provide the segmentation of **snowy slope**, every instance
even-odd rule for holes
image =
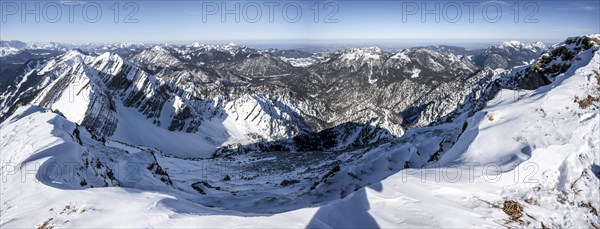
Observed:
[[[256,94],[225,100],[221,96],[204,100],[191,96],[176,84],[171,84],[164,79],[150,74],[117,54],[107,52],[97,56],[84,53],[79,50],[72,50],[62,55],[36,66],[24,75],[15,90],[2,97],[3,107],[2,113],[6,113],[24,103],[29,103],[46,108],[61,114],[71,121],[85,127],[99,137],[121,141],[129,144],[148,146],[182,157],[208,157],[218,148],[232,143],[243,144],[253,143],[259,140],[273,140],[290,137],[306,132],[310,129],[300,116],[298,110],[275,97],[268,98],[264,95]],[[153,50],[167,51],[156,46]]]
[[[553,78],[550,84],[531,91],[503,90],[480,111],[469,117],[463,128],[460,121],[436,127],[412,129],[393,142],[332,155],[339,164],[316,164],[324,171],[312,172],[316,168],[302,167],[302,159],[284,165],[274,156],[262,157],[260,161],[272,161],[282,167],[297,168],[280,176],[264,167],[257,168],[265,176],[277,176],[267,184],[255,179],[234,179],[254,175],[244,170],[238,170],[231,181],[221,178],[220,164],[209,161],[187,160],[164,156],[149,147],[132,146],[114,141],[102,142],[84,129],[56,114],[34,106],[22,107],[0,125],[2,190],[0,226],[4,228],[49,226],[76,227],[249,227],[263,228],[282,227],[356,228],[389,227],[556,227],[580,228],[599,227],[600,171],[600,120],[598,103],[585,103],[584,98],[600,98],[600,47],[597,43],[589,49],[580,50],[567,70]],[[241,156],[223,159],[219,163],[257,163],[252,156]],[[454,138],[460,136],[449,149],[436,152],[436,145],[443,146],[445,141]],[[57,174],[48,165],[72,166]],[[278,181],[289,176],[302,178],[296,183]],[[202,184],[189,186],[197,180],[208,180],[212,185]],[[192,187],[199,187],[205,194],[192,194]],[[510,211],[512,200],[520,206]],[[35,165],[46,165],[45,169],[35,169]],[[230,109],[243,108],[234,104]],[[222,202],[211,202],[215,197]],[[304,180],[303,175],[314,179]],[[80,178],[87,178],[84,185]]]

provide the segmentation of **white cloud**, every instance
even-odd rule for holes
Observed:
[[[562,7],[558,8],[558,10],[565,11],[597,11],[600,9],[598,6],[581,4],[582,3],[575,3],[577,4],[573,4],[570,6]]]

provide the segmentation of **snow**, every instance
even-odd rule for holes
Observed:
[[[72,45],[62,43],[52,42],[39,42],[35,43],[28,43],[26,49],[38,49],[57,50],[65,50],[72,46]]]
[[[400,60],[400,64],[405,64],[411,62],[411,61],[407,54],[406,55],[407,50],[403,50],[390,57],[390,59],[398,59]]]
[[[200,42],[195,42],[190,45],[186,46],[183,47],[186,47],[196,49],[202,49],[205,51],[209,51],[213,50],[227,52],[232,55],[235,55],[237,51],[242,50],[247,50],[248,48],[244,46],[240,46],[234,43],[230,43],[226,45],[205,44],[199,43]]]
[[[10,47],[0,47],[0,57],[5,57],[7,56],[16,54],[20,52],[20,50],[16,48]]]
[[[180,111],[184,104],[182,98],[177,96],[165,103],[161,112],[160,126],[154,125],[151,120],[145,118],[136,110],[117,103],[117,111],[119,122],[117,129],[110,139],[117,140],[131,144],[153,147],[175,156],[186,158],[209,158],[215,150],[222,146],[227,146],[231,144],[250,144],[262,139],[271,140],[278,139],[272,137],[287,137],[288,131],[284,126],[274,122],[279,122],[281,118],[289,118],[285,112],[279,109],[268,107],[263,107],[261,103],[266,103],[265,98],[248,96],[243,97],[225,104],[225,112],[209,119],[205,119],[197,132],[192,133],[169,131],[168,128],[173,118],[171,114],[175,114]],[[212,103],[217,104],[218,100]]]
[[[368,82],[370,84],[375,84],[378,80],[379,79],[374,79],[370,78],[370,77],[369,75]]]
[[[290,64],[295,67],[307,67],[317,63],[317,61],[316,59],[311,57],[305,58],[291,58],[281,57],[282,60]]]
[[[523,44],[519,41],[515,40],[510,40],[512,41],[507,41],[503,42],[503,44],[501,45],[508,46],[519,46]]]
[[[102,228],[125,227],[201,227],[214,228],[247,227],[251,228],[292,227],[358,228],[437,227],[463,228],[468,227],[536,227],[587,228],[600,224],[600,220],[584,204],[600,210],[599,176],[600,115],[597,107],[581,108],[573,102],[575,97],[598,96],[597,83],[593,73],[600,65],[600,53],[596,48],[581,53],[568,71],[558,76],[551,84],[532,91],[521,92],[503,90],[483,109],[467,119],[468,124],[457,143],[443,155],[437,163],[431,163],[422,168],[408,168],[387,177],[387,166],[397,166],[418,151],[414,146],[408,154],[398,149],[406,146],[400,142],[377,147],[364,155],[366,162],[344,164],[343,171],[373,171],[363,179],[385,177],[342,198],[283,212],[258,214],[205,206],[190,201],[193,197],[179,189],[154,184],[143,163],[134,172],[143,178],[130,183],[124,182],[124,187],[82,188],[77,181],[69,181],[37,169],[35,165],[62,164],[81,161],[85,154],[114,157],[115,166],[131,162],[133,157],[142,156],[146,150],[108,140],[107,146],[93,141],[82,127],[81,137],[89,150],[77,143],[73,133],[77,125],[56,114],[33,106],[22,107],[0,125],[2,191],[0,228],[38,227],[43,224],[68,228],[92,226]],[[178,147],[175,151],[194,152],[186,156],[209,156],[198,153],[216,146],[204,137],[220,142],[254,131],[251,124],[236,130],[241,117],[223,117],[204,124],[198,134],[171,132],[146,120],[135,110],[116,104],[120,122],[113,138],[155,148]],[[501,210],[504,200],[514,200],[523,205],[523,216],[514,221]],[[194,160],[174,162],[171,168],[178,166],[181,174],[198,169]],[[239,109],[254,116],[256,106],[251,103],[228,104],[229,109]],[[334,184],[349,179],[344,173],[331,178]],[[432,139],[420,139],[424,150],[434,144]],[[177,109],[176,98],[163,108]],[[272,205],[273,211],[287,208],[281,205]],[[75,175],[78,170],[65,170],[66,175]],[[121,179],[126,179],[123,170],[115,175]],[[237,199],[222,199],[233,206]],[[407,135],[415,134],[424,128],[408,131]],[[245,199],[239,204],[252,204],[251,199]],[[79,114],[67,112],[69,119]],[[232,133],[228,137],[217,133]],[[273,161],[271,155],[263,160]],[[174,159],[160,158],[165,161]]]
[[[107,140],[106,145],[112,147],[122,149],[128,152],[129,153],[136,153],[141,151],[141,149],[140,148],[131,146],[117,141],[111,140]]]
[[[60,98],[52,105],[52,109],[56,111],[60,111],[66,118],[75,122],[80,123],[85,117],[86,113],[89,103],[90,99],[89,80],[83,80],[80,82],[74,83],[69,85],[69,89],[65,90],[62,94]]]
[[[69,57],[71,58],[64,60],[70,63],[66,66],[73,66],[65,69],[59,77],[63,78],[75,73],[80,76],[68,84],[66,90],[62,91],[57,100],[52,105],[52,110],[58,111],[63,114],[66,118],[75,122],[80,123],[85,117],[88,106],[91,99],[92,90],[91,92],[89,73],[83,64],[83,59],[79,56],[79,52],[72,52],[65,53],[65,57]],[[59,81],[55,81],[44,90],[48,91],[51,90],[53,85],[57,84]],[[53,65],[50,63],[43,68],[42,72],[49,71],[48,67]]]
[[[219,142],[224,142],[227,136],[227,130],[217,121],[204,123],[201,128],[197,133],[190,133],[171,131],[167,129],[170,122],[165,122],[161,120],[161,127],[154,125],[150,120],[146,119],[134,109],[126,107],[117,103],[117,112],[119,115],[119,124],[114,134],[110,139],[114,139],[136,145],[143,145],[159,149],[180,157],[195,158],[201,158],[210,157],[213,151],[220,145]]]
[[[546,50],[547,48],[547,46],[543,43],[539,41],[532,43],[523,43],[519,41],[513,40],[509,41],[506,41],[502,43],[499,47],[501,48],[505,48],[510,47],[516,49],[523,49],[536,50],[534,49]]]
[[[370,47],[368,48],[354,48],[346,50],[345,51],[342,55],[341,59],[347,61],[354,61],[358,60],[369,61],[378,60],[380,59],[381,49],[380,49],[376,47]]]
[[[418,78],[421,71],[420,69],[416,68],[412,70],[411,72],[412,74],[411,73],[411,78]]]

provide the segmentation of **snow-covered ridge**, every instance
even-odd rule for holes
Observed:
[[[225,45],[209,44],[205,44],[197,42],[192,43],[194,44],[183,46],[184,48],[189,49],[199,50],[206,51],[218,51],[230,53],[232,55],[234,55],[241,52],[241,53],[248,52],[254,52],[256,51],[252,49],[245,46],[238,45],[234,43],[230,43]]]
[[[501,44],[502,45],[496,46],[502,48],[507,48],[509,47],[517,49],[547,49],[547,47],[544,43],[539,41],[531,43],[523,43],[519,41],[514,40],[510,41],[506,41]]]
[[[531,227],[585,228],[600,224],[598,217],[600,176],[598,148],[600,144],[600,115],[597,101],[583,107],[577,98],[600,98],[598,75],[600,63],[600,43],[582,44],[584,37],[564,46],[578,48],[568,68],[555,76],[550,84],[528,91],[503,89],[478,112],[443,125],[412,129],[394,141],[341,152],[281,153],[265,153],[258,155],[236,155],[220,160],[187,160],[161,154],[155,147],[142,147],[95,137],[85,129],[49,110],[32,107],[21,108],[0,125],[2,175],[7,178],[3,186],[0,224],[3,228],[48,226],[81,227],[92,224],[98,227],[182,227],[193,225],[212,227],[321,227],[334,228],[357,227],[364,228],[387,227]],[[253,123],[265,117],[255,114],[268,113],[283,118],[299,110],[285,108],[292,103],[276,104],[280,101],[263,95],[259,98],[248,97],[235,103],[226,103],[226,109],[243,111],[220,116],[227,121]],[[87,55],[71,53],[65,62],[71,61],[71,67],[49,67],[49,73],[69,72],[82,77],[94,78],[94,67],[88,65]],[[126,121],[142,123],[146,129],[137,135],[141,140],[148,139],[150,130],[137,111],[116,103],[119,115],[132,117]],[[55,164],[73,166],[62,176],[37,170],[32,176],[36,163],[44,165]],[[180,111],[186,99],[175,97],[163,106]],[[220,121],[209,123],[203,133],[218,133]],[[188,144],[189,137],[175,134],[177,144]],[[119,60],[108,55],[96,64]],[[205,141],[219,141],[218,135],[205,137]],[[256,110],[273,102],[277,108]],[[552,56],[555,61],[567,61],[559,55]],[[113,65],[108,64],[100,69],[111,70]],[[167,140],[157,138],[148,140],[158,142]],[[125,168],[135,168],[133,175]],[[100,186],[122,186],[105,188]]]
[[[445,84],[470,75],[478,70],[469,59],[452,53],[423,49],[410,49],[391,54],[375,47],[340,50],[337,54],[339,58],[312,64],[307,73],[295,68],[270,52],[242,52],[235,55],[229,52],[205,52],[200,49],[211,49],[232,50],[247,47],[234,45],[215,46],[197,44],[181,48],[161,46],[147,48],[131,57],[131,63],[121,56],[105,53],[91,59],[93,54],[80,54],[68,51],[61,59],[82,58],[65,63],[56,58],[35,74],[52,75],[53,80],[67,73],[85,74],[85,78],[101,78],[100,83],[88,85],[79,89],[84,93],[90,86],[98,86],[96,92],[110,105],[112,100],[104,91],[117,88],[124,91],[117,96],[129,107],[133,106],[155,125],[172,130],[195,132],[205,117],[193,119],[201,114],[223,112],[212,101],[230,97],[229,102],[243,97],[248,93],[265,94],[274,87],[283,87],[278,92],[299,96],[307,91],[316,90],[322,100],[315,106],[300,110],[305,113],[320,113],[322,117],[311,127],[318,131],[350,121],[369,124],[371,117],[383,114],[382,120],[388,120],[385,127],[394,130],[402,129],[400,124],[422,126],[437,120],[455,110],[468,93],[454,93],[448,101],[440,102],[438,98],[448,98],[454,84]],[[162,109],[168,107],[167,101],[179,101],[174,98],[180,98],[188,109],[175,109],[182,114],[166,118]],[[397,96],[396,91],[406,91],[407,87],[417,88],[414,92],[432,92],[430,99],[415,95]],[[306,79],[315,85],[305,91],[296,89],[296,83]],[[477,75],[478,80],[469,81],[467,92],[475,85],[483,84],[487,77],[482,73]],[[350,88],[357,86],[362,87],[382,88],[372,95],[364,95],[363,91]],[[241,93],[230,93],[236,85],[257,86]],[[54,71],[55,66],[72,64],[80,65],[64,72]],[[342,100],[349,95],[357,100],[347,103]],[[329,106],[334,108],[334,112],[327,111],[328,107],[322,104],[337,101]],[[416,102],[435,105],[409,107]],[[333,69],[343,70],[335,75],[329,75]],[[374,101],[384,101],[376,107],[370,106]],[[85,111],[79,111],[76,120],[80,120]],[[416,125],[405,120],[416,118]],[[300,98],[292,98],[289,103],[296,103]],[[474,92],[477,98],[486,93]],[[215,61],[205,64],[204,60]],[[405,117],[398,118],[399,112]],[[277,80],[289,80],[281,83]],[[349,105],[358,102],[355,107]],[[398,134],[403,131],[391,131]],[[94,72],[101,76],[96,77]]]
[[[47,108],[88,129],[99,138],[116,139],[130,144],[151,146],[171,154],[183,157],[207,157],[220,147],[230,144],[250,144],[260,141],[272,141],[282,139],[290,139],[297,135],[311,132],[311,127],[306,124],[302,115],[315,112],[311,110],[301,110],[297,108],[311,109],[304,101],[294,100],[285,100],[277,95],[269,98],[255,93],[232,98],[216,97],[204,100],[189,94],[184,85],[150,74],[135,64],[114,53],[107,52],[100,55],[87,54],[77,50],[72,50],[51,60],[34,71],[29,72],[24,81],[31,79],[44,79],[42,88],[31,101],[32,104]],[[164,48],[155,48],[151,51],[166,52]],[[187,144],[177,143],[181,139],[186,139]],[[266,59],[273,58],[268,54],[264,53]],[[230,109],[237,103],[238,108]],[[138,130],[147,134],[139,135]]]
[[[518,66],[528,64],[533,59],[537,58],[541,53],[545,52],[548,48],[544,43],[540,42],[528,43],[524,43],[517,41],[506,41],[499,45],[491,46],[479,53],[475,53],[471,58],[476,65],[482,68],[501,69],[509,69]]]
[[[16,54],[20,52],[20,50],[16,48],[10,47],[0,47],[0,57],[3,57]]]
[[[341,56],[343,60],[351,61],[364,60],[374,60],[379,59],[382,52],[381,48],[375,47],[369,47],[367,48],[353,48],[344,50],[339,53],[343,56]]]

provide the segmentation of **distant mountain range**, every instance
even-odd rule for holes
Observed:
[[[326,54],[313,54],[295,50],[259,50],[233,44],[223,45],[206,45],[198,43],[180,46],[125,43],[97,46],[87,46],[63,52],[69,45],[54,43],[31,45],[16,41],[2,42],[3,48],[19,48],[18,52],[3,56],[1,61],[7,65],[1,78],[7,79],[2,99],[4,117],[11,114],[20,103],[33,102],[48,109],[57,110],[66,116],[78,114],[72,118],[98,136],[110,138],[124,121],[116,108],[132,109],[143,119],[149,119],[151,129],[197,133],[210,123],[217,126],[227,118],[236,117],[232,125],[243,127],[236,130],[223,129],[210,138],[236,135],[234,140],[197,138],[207,149],[192,153],[189,147],[166,146],[161,149],[184,152],[186,156],[204,157],[215,152],[223,153],[224,149],[218,149],[224,144],[251,144],[240,148],[246,150],[270,148],[292,150],[340,150],[387,141],[403,134],[405,130],[440,122],[447,122],[464,112],[475,112],[495,89],[489,87],[498,74],[494,69],[507,69],[528,63],[545,51],[546,47],[542,43],[525,44],[514,41],[482,50],[468,50],[456,47],[438,46],[404,49],[398,52],[389,52],[376,48],[356,48],[340,50]],[[81,97],[87,98],[81,106],[71,106],[72,99]],[[79,85],[79,96],[67,95],[75,84]],[[132,144],[152,144],[138,141]]]
[[[126,43],[104,45],[74,46],[59,43],[31,44],[15,41],[1,41],[0,133],[3,172],[7,161],[18,163],[13,172],[35,163],[73,166],[60,174],[36,173],[35,178],[42,183],[24,182],[12,176],[3,186],[2,211],[2,226],[38,226],[44,224],[71,226],[70,222],[82,223],[62,213],[47,218],[46,213],[76,207],[74,217],[115,213],[115,207],[99,203],[119,197],[118,203],[131,201],[131,214],[137,217],[148,209],[160,209],[159,218],[178,220],[214,214],[228,218],[260,216],[265,221],[292,214],[293,221],[304,218],[303,209],[322,206],[312,224],[344,228],[337,214],[353,208],[371,212],[383,226],[403,225],[396,212],[450,222],[454,211],[476,208],[483,211],[459,216],[489,226],[535,225],[565,227],[597,225],[598,193],[597,151],[598,109],[600,94],[600,34],[570,38],[548,48],[542,42],[528,43],[510,41],[483,49],[473,50],[452,46],[427,46],[388,51],[376,47],[348,48],[327,52],[311,53],[299,50],[257,49],[235,44],[211,45],[196,43],[181,46]],[[514,170],[530,160],[542,169],[538,184],[496,185],[478,174],[476,184],[459,177],[460,183],[418,183],[418,171],[451,168],[469,163],[496,163],[500,173]],[[507,216],[496,202],[513,200],[527,206],[524,211],[533,215]],[[34,203],[48,203],[46,197],[69,202],[69,207],[55,206],[32,207]],[[124,225],[161,226],[156,218],[148,225],[141,216]],[[439,221],[420,220],[409,225],[422,226],[442,226]],[[401,209],[418,200],[402,198],[410,195],[422,198],[423,206]],[[23,209],[14,203],[22,194],[31,199]],[[369,226],[361,216],[346,218],[360,226]],[[560,220],[545,211],[566,214],[569,219]],[[476,164],[476,172],[489,171],[487,165]],[[35,218],[37,225],[23,220],[22,215]],[[120,187],[124,189],[96,189],[100,187]],[[437,206],[449,210],[439,214]],[[278,221],[274,226],[289,226]]]

